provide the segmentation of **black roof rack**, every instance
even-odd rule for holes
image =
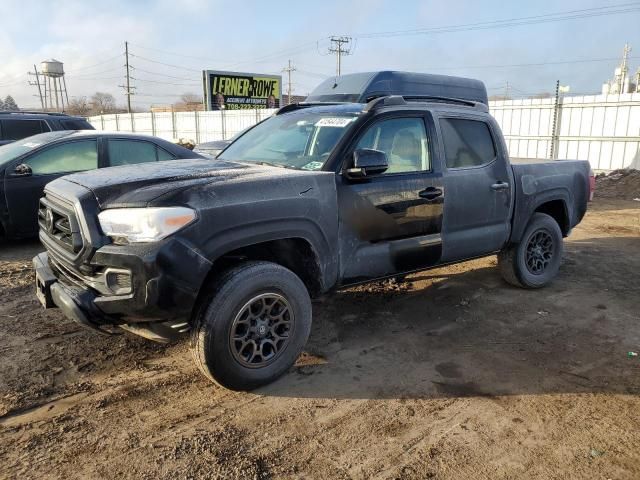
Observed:
[[[289,112],[304,108],[315,106],[322,106],[341,105],[350,102],[301,102],[297,103],[293,103],[282,107],[275,112],[275,115],[278,115]]]
[[[0,111],[0,114],[34,114],[41,115],[62,116],[69,116],[69,115],[65,113],[53,112],[33,111],[21,110],[15,110],[11,111]]]
[[[468,106],[479,109],[483,111],[489,111],[486,105],[482,103],[463,99],[442,96],[422,95],[389,95],[387,96],[381,96],[370,99],[364,110],[369,111],[386,106],[401,105],[407,105],[408,101],[420,101],[458,104]]]

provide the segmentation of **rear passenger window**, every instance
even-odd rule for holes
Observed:
[[[117,166],[153,162],[157,161],[156,150],[156,145],[150,142],[127,140],[108,140],[108,153],[110,166]]]
[[[496,152],[493,140],[488,125],[484,122],[474,120],[448,118],[439,120],[442,132],[445,150],[446,162],[448,168],[460,168],[481,166],[490,163],[496,156]]]
[[[39,120],[28,120],[9,119],[1,121],[2,125],[3,140],[18,140],[38,134],[49,131],[49,129],[43,121]]]
[[[158,161],[172,160],[176,158],[173,154],[170,153],[159,147],[157,147],[157,151]]]
[[[91,124],[84,120],[72,119],[60,120],[60,123],[64,130],[90,130],[94,129]]]

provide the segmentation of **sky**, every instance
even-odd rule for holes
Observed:
[[[350,55],[342,57],[342,73],[391,69],[473,77],[485,81],[490,95],[504,94],[508,82],[510,94],[516,98],[554,90],[556,79],[569,86],[574,94],[600,92],[602,82],[611,78],[615,67],[619,64],[625,42],[637,49],[631,51],[630,68],[633,74],[640,65],[640,2],[579,0],[552,1],[410,0],[325,0],[321,2],[225,0],[2,0],[0,10],[3,20],[0,35],[0,98],[12,94],[21,108],[38,107],[37,88],[28,84],[33,65],[52,57],[64,62],[69,97],[89,97],[97,91],[113,93],[119,105],[124,105],[124,41],[130,42],[132,85],[136,87],[133,105],[139,108],[170,104],[186,93],[202,94],[201,71],[205,69],[263,73],[280,73],[290,59],[295,70],[292,74],[293,93],[305,95],[324,79],[336,74],[336,56],[328,53],[330,35],[351,36]],[[626,11],[621,14],[538,22],[552,18],[544,15],[568,12],[564,17],[580,16],[584,10],[602,7]],[[535,17],[499,28],[479,23]]]

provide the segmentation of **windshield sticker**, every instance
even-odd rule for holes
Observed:
[[[313,161],[308,163],[301,167],[300,168],[304,170],[316,170],[320,169],[323,165],[323,162],[317,161]]]
[[[354,120],[356,119],[354,118],[329,117],[325,118],[321,118],[319,121],[315,123],[315,127],[337,127],[342,128],[346,126]]]

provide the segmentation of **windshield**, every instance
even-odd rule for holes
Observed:
[[[231,144],[217,157],[218,159],[243,162],[261,163],[306,170],[317,170],[321,169],[331,152],[350,126],[357,118],[356,113],[346,114],[314,113],[302,111],[299,112],[272,117],[254,127]]]
[[[0,167],[7,163],[26,153],[39,147],[49,142],[68,135],[72,133],[71,131],[56,131],[36,135],[22,139],[17,141],[0,147]]]

